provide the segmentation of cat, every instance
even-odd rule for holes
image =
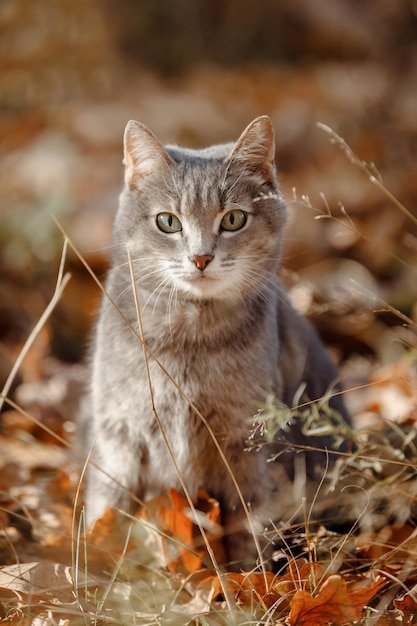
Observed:
[[[277,276],[286,211],[276,174],[274,130],[270,119],[261,115],[244,130],[237,142],[196,150],[163,145],[145,125],[130,120],[124,134],[125,183],[114,224],[113,259],[105,287],[110,298],[103,297],[93,345],[91,363],[91,415],[88,427],[88,445],[93,449],[87,477],[86,508],[89,525],[109,507],[132,510],[132,493],[145,502],[172,487],[181,489],[180,477],[192,497],[201,487],[221,502],[225,528],[236,529],[226,537],[228,560],[238,563],[256,558],[254,539],[246,529],[241,498],[221,456],[222,452],[253,516],[263,528],[273,516],[279,520],[281,502],[286,500],[283,478],[294,475],[294,447],[279,456],[276,462],[270,463],[271,448],[266,445],[250,451],[248,443],[256,407],[270,393],[289,406],[301,384],[306,383],[304,398],[319,399],[339,376],[313,328],[293,309]],[[326,454],[308,453],[305,465],[311,477],[321,476],[326,463]],[[311,444],[296,423],[285,437],[294,444]],[[349,419],[339,393],[329,402],[345,419]],[[332,448],[330,437],[314,440],[315,447]],[[148,351],[146,357],[139,337],[142,331]],[[136,297],[139,305],[141,324],[138,316]]]

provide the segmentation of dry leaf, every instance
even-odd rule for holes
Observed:
[[[169,497],[171,506],[160,507],[158,511],[158,516],[162,520],[163,524],[162,528],[173,538],[171,542],[168,538],[164,543],[167,565],[170,571],[178,571],[193,572],[197,570],[201,567],[203,551],[195,551],[193,544],[193,523],[191,519],[184,511],[190,507],[188,501],[173,489],[169,491]],[[175,540],[178,539],[180,543]]]
[[[289,576],[294,588],[300,590],[300,589],[309,590],[316,587],[318,583],[323,577],[325,573],[325,568],[321,563],[317,562],[310,563],[305,558],[300,558],[298,559],[294,559],[289,562],[287,572],[287,577]]]
[[[398,561],[402,563],[410,557],[410,554],[415,553],[417,545],[416,529],[409,525],[405,524],[400,526],[392,525],[386,526],[376,533],[365,535],[367,534],[360,535],[357,539],[357,544],[360,549],[360,554],[374,561],[383,557],[385,565],[391,564],[390,561],[394,562]]]
[[[332,575],[320,586],[314,597],[308,591],[299,591],[292,597],[290,614],[287,623],[291,626],[317,626],[331,623],[339,625],[358,620],[361,616],[362,611],[367,603],[386,583],[385,579],[378,579],[365,588],[356,588],[347,584],[340,575]]]
[[[297,591],[304,590],[308,591],[317,586],[317,584],[323,577],[325,570],[324,566],[319,563],[310,563],[305,558],[293,559],[289,562],[285,575],[274,579],[273,589],[274,595],[280,597],[282,602],[282,606],[289,605],[292,597]]]
[[[209,586],[208,598],[210,602],[224,600],[224,592],[229,593],[234,596],[236,602],[243,605],[252,606],[256,603],[260,603],[266,610],[278,602],[281,609],[288,605],[289,599],[301,586],[305,589],[310,589],[311,582],[320,579],[325,569],[320,563],[309,563],[304,559],[298,559],[290,562],[285,575],[277,576],[270,572],[234,573],[225,573],[221,581],[217,575],[209,576],[198,585],[199,589]]]
[[[132,549],[133,545],[129,544],[126,549],[126,536],[129,522],[120,521],[113,509],[107,509],[101,518],[97,520],[92,530],[84,537],[82,531],[79,538],[72,539],[70,528],[66,533],[58,535],[51,533],[42,544],[35,544],[34,550],[39,558],[62,563],[72,563],[74,550],[76,552],[80,569],[86,566],[84,559],[86,547],[88,572],[98,576],[107,570],[112,571],[114,565],[119,559],[124,550]]]
[[[412,617],[416,616],[417,610],[417,586],[414,586],[412,589],[401,597],[393,601],[395,607],[399,610],[405,615]]]
[[[36,562],[16,564],[1,568],[0,573],[0,588],[20,594],[30,595],[31,598],[39,597],[40,600],[45,597],[52,598],[61,602],[74,602],[74,577],[72,566],[55,563],[45,562]],[[89,575],[87,581],[83,572],[78,572],[78,583],[81,585],[97,586],[98,581]]]
[[[84,539],[81,535],[80,546],[76,546],[80,564],[84,563],[84,541],[88,550],[88,569],[97,575],[105,569],[112,569],[123,553],[136,549],[135,558],[137,562],[157,567],[167,567],[171,572],[191,573],[201,568],[203,560],[207,559],[206,548],[201,546],[201,538],[189,512],[189,502],[173,489],[168,494],[160,496],[151,501],[137,513],[137,522],[128,517],[121,520],[114,510],[108,508]],[[197,513],[202,516],[202,521],[219,561],[224,562],[224,556],[221,552],[221,544],[212,531],[216,529],[221,532],[219,506],[216,501],[201,493],[197,502],[198,509]],[[47,545],[39,546],[38,553],[44,558],[64,562],[70,562],[74,546],[69,532],[58,537],[54,536],[47,540]],[[131,526],[130,541],[126,541]],[[145,521],[146,525],[141,525],[141,520]]]
[[[209,561],[205,546],[198,527],[193,520],[193,514],[190,510],[189,501],[172,488],[167,495],[161,496],[148,503],[144,509],[139,513],[139,517],[153,522],[161,532],[159,536],[162,542],[163,558],[163,564],[172,572],[192,573],[200,569],[204,561]],[[199,516],[207,537],[218,561],[224,563],[224,555],[221,541],[220,512],[219,506],[217,501],[208,497],[204,492],[200,492],[197,500],[195,513]]]
[[[416,376],[415,371],[409,359],[405,359],[393,365],[381,368],[377,372],[370,380],[371,385],[369,389],[369,405],[367,409],[379,414],[384,419],[402,423],[408,420],[415,425],[417,417],[417,405]]]
[[[23,611],[17,608],[12,608],[5,614],[4,619],[1,620],[1,622],[10,626],[21,626],[25,624],[25,619]],[[0,604],[1,610],[0,615],[3,617],[1,614],[4,610]]]
[[[376,622],[373,622],[373,626],[404,626],[404,622],[401,618],[398,611],[386,611],[382,616],[378,618]]]
[[[199,590],[204,588],[208,590],[207,596],[210,603],[224,600],[224,593],[234,596],[236,602],[243,605],[252,606],[256,603],[263,604],[265,608],[271,607],[281,596],[274,591],[274,583],[276,576],[270,572],[263,573],[259,572],[253,572],[251,573],[227,573],[223,575],[221,581],[218,575],[213,575],[206,578],[200,582],[197,588]]]

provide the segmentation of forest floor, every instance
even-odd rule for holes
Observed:
[[[288,72],[285,68],[254,68],[232,72],[210,68],[173,80],[163,80],[143,71],[136,82],[119,86],[117,98],[99,102],[70,102],[58,109],[44,108],[1,121],[7,131],[1,178],[4,200],[0,220],[1,379],[5,401],[0,433],[0,623],[17,625],[118,624],[341,624],[412,625],[417,623],[416,439],[417,401],[417,237],[415,156],[416,102],[417,65],[398,72],[397,66],[325,63]],[[143,120],[165,142],[197,146],[236,138],[251,119],[266,112],[272,117],[277,137],[278,167],[289,208],[289,223],[285,238],[284,275],[294,305],[316,325],[341,368],[358,450],[342,467],[345,484],[355,484],[355,517],[344,529],[309,524],[308,504],[304,522],[279,529],[289,548],[277,572],[220,573],[198,541],[198,532],[183,496],[173,491],[153,502],[134,520],[119,524],[110,512],[86,535],[82,517],[82,464],[75,447],[75,417],[86,379],[85,349],[100,294],[73,247],[102,280],[107,266],[111,225],[122,180],[121,137],[128,118]],[[216,502],[203,492],[195,505],[213,536],[213,556],[221,562],[221,513]],[[61,275],[59,270],[64,241],[68,243]],[[64,227],[64,237],[50,214]]]

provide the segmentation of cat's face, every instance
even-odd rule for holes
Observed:
[[[135,122],[128,123],[125,138],[126,186],[122,196],[116,224],[116,236],[119,243],[128,247],[137,284],[153,298],[208,300],[238,299],[257,291],[276,269],[279,260],[280,244],[285,213],[275,177],[273,132],[269,118],[258,118],[244,132],[236,144],[218,146],[200,151],[183,150],[179,148],[163,148],[156,138],[142,125]]]

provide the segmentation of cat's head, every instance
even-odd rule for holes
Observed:
[[[238,299],[259,290],[276,270],[279,260],[282,231],[285,220],[285,210],[278,187],[274,161],[274,133],[270,118],[263,116],[254,120],[244,131],[235,144],[225,144],[201,150],[191,150],[170,146],[164,147],[148,128],[139,122],[131,121],[127,124],[124,141],[125,184],[115,225],[115,238],[117,247],[129,249],[137,285],[156,297],[207,299]]]

